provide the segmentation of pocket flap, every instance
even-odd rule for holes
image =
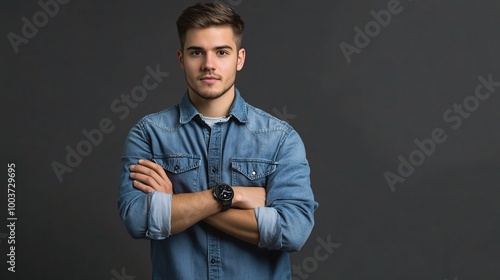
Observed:
[[[187,155],[175,154],[170,155],[156,156],[152,160],[161,166],[166,170],[172,173],[177,174],[199,167],[201,162],[200,158],[197,156]]]
[[[254,159],[233,159],[231,165],[233,169],[239,172],[249,179],[254,180],[262,178],[274,172],[276,168],[276,163],[268,160]]]

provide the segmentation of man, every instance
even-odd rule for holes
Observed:
[[[118,201],[120,215],[129,233],[135,238],[147,238],[151,240],[151,255],[153,266],[153,279],[254,279],[291,279],[291,266],[288,252],[298,251],[308,238],[314,224],[313,213],[317,206],[310,187],[309,168],[303,144],[298,134],[286,123],[244,102],[234,85],[237,71],[242,69],[245,59],[245,50],[241,46],[244,23],[231,8],[219,3],[204,3],[187,8],[178,19],[177,24],[181,46],[177,53],[181,68],[184,72],[188,89],[179,105],[145,117],[132,128],[126,140],[122,160],[123,167]]]

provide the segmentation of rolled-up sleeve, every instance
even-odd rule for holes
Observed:
[[[314,200],[314,196],[310,184],[310,169],[306,157],[305,149],[302,141],[297,133],[292,129],[278,149],[276,158],[277,166],[275,171],[269,175],[267,189],[267,203],[266,207],[256,208],[255,213],[258,223],[260,238],[259,247],[263,247],[272,250],[281,250],[291,252],[300,250],[308,238],[314,225],[314,211],[318,207],[318,203]]]
[[[271,207],[260,207],[255,209],[255,213],[258,225],[258,228],[260,236],[260,241],[258,245],[259,247],[263,247],[272,250],[277,250],[281,248],[281,241],[275,240],[281,237],[281,228],[278,223],[278,214],[275,208]]]
[[[133,181],[130,177],[130,165],[137,164],[139,159],[151,159],[152,155],[150,150],[150,146],[147,135],[144,130],[143,126],[140,122],[130,130],[125,142],[123,154],[121,158],[122,166],[118,198],[118,208],[120,217],[130,235],[134,238],[164,239],[170,235],[170,231],[171,195],[159,192],[152,192],[147,194],[133,187]]]
[[[148,194],[149,206],[148,221],[148,225],[146,235],[148,238],[155,239],[159,240],[164,239],[170,235],[171,230],[170,215],[165,215],[165,213],[171,213],[171,206],[172,196],[173,195],[155,191]]]

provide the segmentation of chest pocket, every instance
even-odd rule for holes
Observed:
[[[174,193],[183,193],[199,191],[199,177],[201,160],[199,156],[178,154],[166,154],[168,155],[154,156],[153,161],[162,166],[170,180],[172,182]]]
[[[232,179],[231,185],[236,186],[258,186],[265,187],[267,182],[267,176],[273,173],[276,169],[276,163],[272,161],[268,160],[260,159],[234,159],[231,161],[232,175]]]

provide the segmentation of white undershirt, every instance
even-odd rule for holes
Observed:
[[[215,123],[223,122],[227,122],[229,120],[230,116],[220,117],[207,117],[200,114],[200,115],[202,119],[208,126],[212,128]]]

